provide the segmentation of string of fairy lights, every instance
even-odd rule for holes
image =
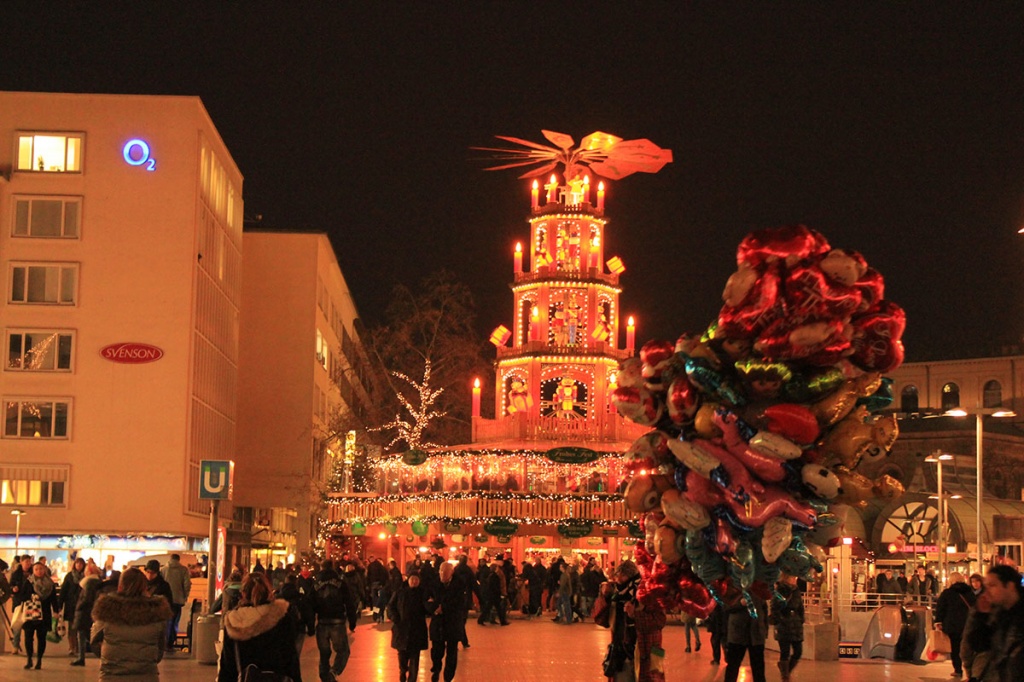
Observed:
[[[606,470],[615,465],[621,464],[621,456],[617,453],[604,453],[592,462],[565,464],[554,462],[542,452],[528,449],[474,449],[472,450],[445,450],[432,452],[426,463],[418,465],[407,465],[400,455],[390,456],[377,461],[374,467],[383,472],[394,472],[415,474],[425,472],[435,473],[439,469],[454,465],[461,466],[472,459],[471,467],[481,465],[480,458],[500,458],[500,464],[504,468],[526,464],[546,467],[546,472],[561,475],[577,474],[581,469]]]

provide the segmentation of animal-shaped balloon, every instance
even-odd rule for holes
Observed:
[[[895,414],[871,419],[864,407],[858,407],[832,428],[822,441],[822,450],[827,457],[832,458],[849,469],[856,469],[863,459],[867,465],[884,458],[894,443],[898,435],[898,426]]]

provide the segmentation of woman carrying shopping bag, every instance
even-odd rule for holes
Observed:
[[[46,648],[46,635],[52,628],[53,615],[56,605],[56,587],[48,573],[45,564],[38,562],[33,565],[31,582],[32,592],[22,606],[24,613],[24,646],[27,657],[27,661],[24,667],[28,669],[33,667],[33,655],[36,654],[34,669],[41,669],[41,661]]]

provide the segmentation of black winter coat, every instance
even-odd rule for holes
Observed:
[[[63,612],[63,619],[66,621],[73,621],[77,602],[82,590],[80,583],[83,576],[79,573],[77,579],[74,571],[69,571],[65,576],[61,585],[59,597],[59,607]]]
[[[350,585],[334,570],[325,570],[318,574],[316,583],[312,598],[312,606],[318,620],[348,620],[351,630],[355,630],[359,615],[357,607],[357,597],[352,591]]]
[[[10,585],[12,589],[12,610],[18,606],[23,602],[32,594],[31,581],[31,572],[26,573],[20,564],[12,571],[10,578]]]
[[[427,604],[428,613],[432,614],[429,630],[430,640],[434,642],[457,643],[463,640],[465,636],[465,607],[463,599],[464,587],[460,579],[454,576],[448,584],[442,583],[431,595]]]
[[[948,634],[962,634],[965,629],[970,608],[975,603],[976,599],[972,589],[965,583],[953,583],[941,593],[936,603],[934,614],[934,622],[942,624],[942,630]]]
[[[301,593],[296,584],[285,582],[278,591],[278,596],[288,602],[293,608],[294,612],[297,616],[297,631],[303,631],[310,636],[315,635],[315,623],[316,615],[311,600]]]
[[[427,623],[428,603],[427,595],[421,585],[413,589],[404,583],[392,597],[389,603],[394,620],[391,643],[392,648],[401,651],[421,651],[428,648],[429,642]]]
[[[77,601],[71,628],[71,630],[89,632],[93,624],[92,612],[98,597],[101,583],[99,576],[92,575],[84,577],[80,584],[81,592]]]
[[[775,637],[777,641],[803,641],[805,616],[802,595],[798,588],[780,582],[775,588],[776,594],[771,603],[769,620],[775,626]]]
[[[217,682],[237,682],[239,674],[235,656],[236,642],[243,669],[250,664],[255,664],[260,670],[271,671],[287,675],[295,682],[301,682],[301,669],[295,643],[297,633],[292,619],[289,615],[291,607],[285,600],[280,599],[257,606],[241,606],[224,614],[224,635]]]
[[[42,608],[42,615],[43,617],[41,621],[25,621],[25,627],[48,631],[52,630],[52,619],[58,603],[57,596],[57,589],[48,576],[41,579],[50,582],[49,590],[44,595],[34,588],[33,583],[29,581],[29,595],[35,592],[39,597]]]

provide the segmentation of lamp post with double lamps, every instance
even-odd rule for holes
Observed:
[[[938,500],[938,525],[939,535],[937,543],[938,551],[939,580],[940,586],[945,586],[948,558],[949,534],[948,499],[959,499],[961,495],[949,495],[944,492],[943,479],[943,462],[954,460],[954,456],[937,450],[925,459],[924,462],[937,464],[937,495],[929,498]]]
[[[975,434],[976,438],[977,478],[977,486],[976,490],[977,502],[976,518],[977,530],[977,573],[982,573],[983,557],[983,516],[982,512],[983,496],[983,417],[988,416],[999,418],[1015,417],[1016,413],[1011,410],[999,407],[958,408],[945,411],[945,416],[960,417],[971,415],[976,416],[976,423]]]

